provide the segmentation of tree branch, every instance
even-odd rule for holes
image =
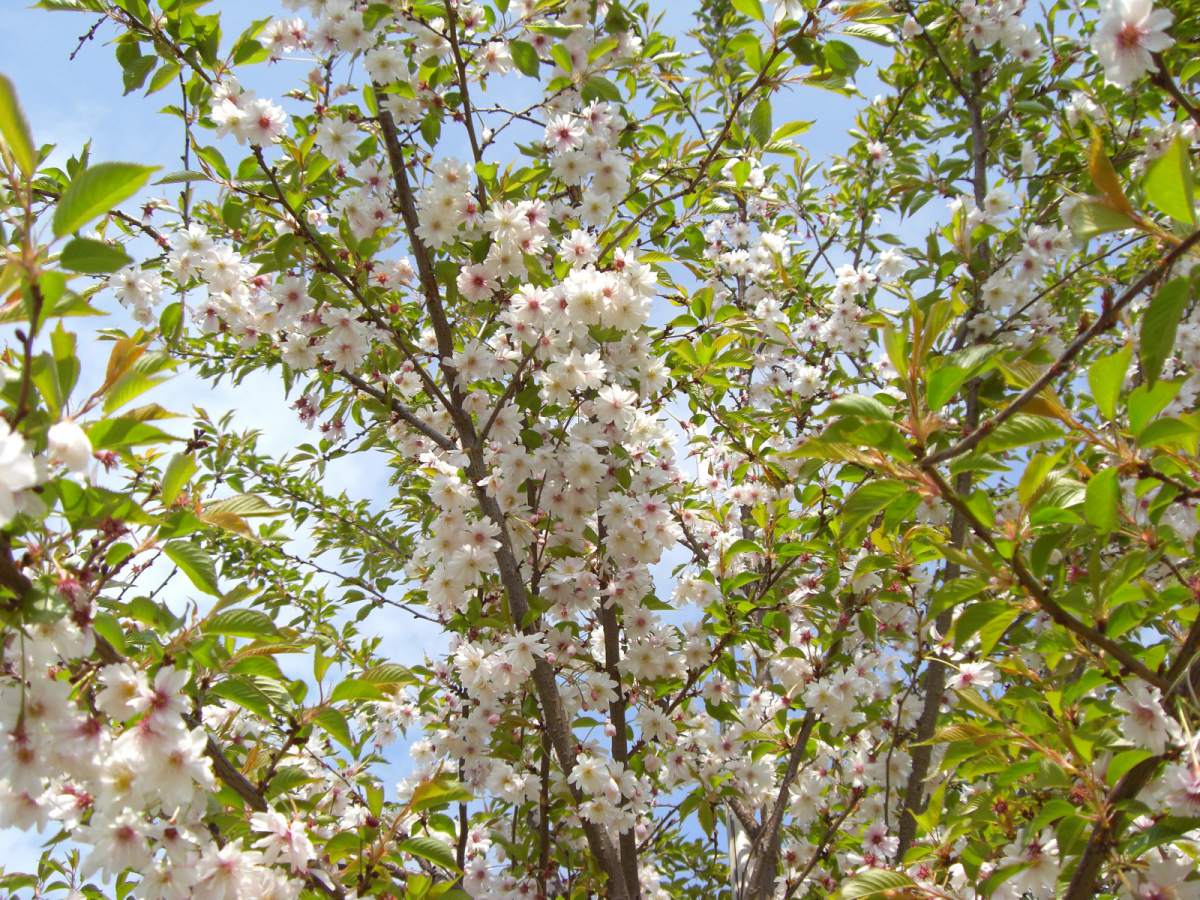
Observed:
[[[618,665],[620,658],[620,628],[616,614],[615,603],[610,600],[606,604],[602,596],[599,612],[605,651],[605,672],[617,685],[614,699],[610,704],[610,720],[614,729],[611,745],[613,760],[625,769],[628,762],[627,710],[620,669]],[[620,832],[618,840],[621,866],[632,900],[640,898],[637,845],[633,829]]]
[[[788,757],[787,769],[778,789],[776,798],[765,822],[753,839],[751,849],[753,861],[749,883],[750,896],[758,900],[767,900],[774,896],[774,888],[777,877],[778,859],[782,841],[782,827],[784,813],[787,807],[790,788],[799,772],[801,762],[807,750],[807,742],[817,721],[815,710],[809,709],[806,713]],[[762,852],[755,853],[762,846]]]
[[[1124,291],[1118,299],[1104,309],[1091,326],[1079,334],[1047,370],[1024,391],[1000,411],[986,420],[950,447],[925,457],[920,466],[928,472],[934,467],[970,451],[1001,424],[1019,411],[1060,375],[1065,373],[1072,362],[1093,338],[1113,327],[1118,321],[1119,313],[1144,291],[1164,276],[1177,261],[1200,242],[1200,229],[1177,245],[1155,266]]]
[[[999,550],[989,529],[935,469],[927,473],[937,485],[942,496],[955,510],[960,510],[977,536],[991,549],[1006,560],[1021,584],[1041,609],[1055,622],[1080,638],[1084,643],[1105,651],[1127,669],[1148,683],[1157,686],[1165,693],[1170,687],[1165,678],[1151,670],[1124,647],[1095,628],[1078,620],[1051,598],[1044,585],[1028,570],[1018,549],[1014,549],[1011,558],[1005,557]]]
[[[388,393],[370,384],[360,377],[345,371],[339,371],[337,374],[358,389],[380,401],[402,420],[428,438],[444,450],[456,450],[456,444],[443,434],[425,422],[411,409]]]

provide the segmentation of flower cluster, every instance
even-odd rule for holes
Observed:
[[[279,828],[272,813],[251,825],[269,835],[257,843],[265,852],[243,846],[243,840],[217,843],[205,822],[207,798],[215,788],[205,729],[188,721],[187,673],[164,665],[151,678],[128,663],[110,663],[94,673],[94,710],[79,709],[62,664],[92,654],[96,637],[67,618],[4,648],[6,670],[27,672],[27,681],[6,679],[0,687],[0,725],[4,738],[0,777],[4,825],[42,830],[52,821],[69,831],[86,852],[80,875],[111,879],[130,869],[142,875],[133,896],[148,898],[182,897],[198,891],[210,896],[297,898],[301,886],[285,872],[269,865],[283,854],[294,871],[303,872],[314,855],[300,822]]]

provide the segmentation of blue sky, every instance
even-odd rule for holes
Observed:
[[[20,0],[0,0],[0,69],[13,80],[37,142],[58,144],[60,160],[91,140],[93,160],[127,160],[160,165],[165,172],[181,169],[182,136],[176,120],[158,114],[157,109],[178,99],[171,87],[147,99],[138,92],[123,98],[121,74],[108,44],[117,33],[109,24],[69,62],[68,57],[96,18],[89,15],[48,12],[26,8]],[[240,411],[234,420],[239,427],[263,429],[262,449],[282,455],[315,435],[302,427],[289,407],[276,373],[248,377],[239,388],[225,383],[215,387],[184,375],[157,391],[153,399],[170,408],[185,412],[200,402],[215,418],[229,409]],[[814,89],[803,89],[775,103],[775,124],[798,118],[817,120],[821,125],[800,138],[815,160],[846,149],[846,134],[862,101]],[[384,644],[399,662],[411,662],[442,642],[426,625],[375,616],[371,623],[388,638]],[[329,469],[327,488],[347,491],[352,497],[370,497],[385,480],[381,469],[353,457]],[[287,14],[278,0],[215,0],[208,8],[221,11],[227,40],[256,18]],[[264,95],[276,97],[308,71],[309,63],[285,60],[274,66],[257,66],[247,70],[244,81]],[[0,866],[13,871],[34,866],[40,837],[0,829]],[[102,371],[109,348],[95,338],[93,322],[76,320],[69,325],[79,333],[85,373]],[[654,5],[667,11],[667,26],[680,33],[687,27],[693,4],[655,0]],[[860,83],[868,99],[874,93],[873,79],[865,72]],[[112,296],[102,296],[98,305],[114,311],[119,309]],[[855,42],[862,56],[878,55],[878,48]],[[405,768],[399,760],[392,768],[392,782]],[[107,327],[115,323],[108,319],[98,322]]]

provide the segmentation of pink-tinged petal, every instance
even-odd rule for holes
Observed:
[[[1144,19],[1153,13],[1153,0],[1125,0],[1118,6],[1122,8],[1120,17],[1125,20],[1137,22]]]
[[[1172,25],[1174,21],[1174,15],[1170,10],[1164,9],[1156,9],[1147,18],[1143,26],[1150,30],[1164,30]]]
[[[1168,48],[1174,44],[1174,40],[1169,35],[1158,33],[1152,33],[1145,36],[1142,40],[1141,44],[1147,51],[1154,52],[1160,52]]]

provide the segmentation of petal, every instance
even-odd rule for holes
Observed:
[[[1171,36],[1160,32],[1152,32],[1144,37],[1141,42],[1142,47],[1151,52],[1160,52],[1172,46],[1175,42]]]

